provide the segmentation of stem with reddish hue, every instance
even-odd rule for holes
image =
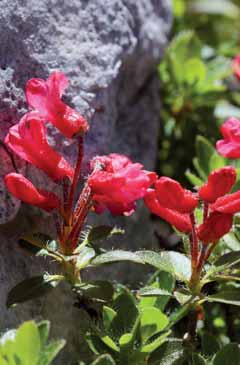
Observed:
[[[67,207],[67,215],[69,223],[70,223],[72,208],[73,206],[74,196],[78,180],[80,175],[80,171],[83,157],[83,137],[81,136],[79,137],[78,150],[78,156],[75,168],[73,180],[71,185],[70,190],[68,202]]]
[[[191,213],[190,216],[190,218],[192,226],[192,236],[191,245],[192,245],[191,249],[192,261],[192,271],[193,273],[197,266],[198,256],[198,240],[196,232],[195,220],[194,213]]]
[[[206,247],[207,246],[202,246],[202,248],[200,256],[198,262],[197,268],[197,272],[200,274],[205,261]]]
[[[213,251],[216,246],[218,242],[217,240],[216,242],[212,243],[212,244],[208,249],[205,256],[205,260],[206,262]]]
[[[70,234],[67,240],[71,245],[71,249],[75,249],[77,241],[79,235],[81,231],[87,215],[91,206],[92,202],[92,197],[93,195],[91,189],[87,183],[82,191],[75,209],[73,219],[74,224]]]

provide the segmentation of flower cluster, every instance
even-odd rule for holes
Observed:
[[[240,191],[229,193],[236,182],[236,171],[232,166],[228,166],[215,170],[209,175],[208,180],[202,187],[201,186],[196,194],[183,188],[178,182],[167,177],[161,177],[154,183],[154,189],[149,189],[145,197],[145,202],[150,211],[159,216],[168,222],[181,232],[190,235],[192,262],[195,267],[201,266],[202,262],[208,257],[213,247],[219,240],[223,236],[230,231],[233,223],[233,215],[240,211]],[[197,226],[194,211],[199,205],[201,201],[203,208],[203,222]],[[202,243],[201,254],[199,254],[200,242]]]
[[[114,215],[129,215],[136,210],[136,200],[144,197],[148,189],[156,179],[156,174],[144,170],[141,164],[132,162],[128,157],[117,154],[111,154],[107,156],[96,156],[91,162],[91,172],[86,181],[74,207],[76,187],[79,179],[83,155],[83,137],[89,128],[87,121],[77,112],[62,101],[61,97],[68,84],[68,80],[62,72],[53,72],[47,81],[35,78],[28,81],[26,88],[26,96],[29,106],[33,109],[23,116],[19,123],[11,127],[5,139],[5,143],[9,149],[27,162],[35,166],[46,174],[54,181],[63,187],[63,195],[62,199],[52,192],[37,188],[23,175],[16,173],[10,173],[5,178],[5,182],[8,189],[15,197],[26,203],[36,206],[49,212],[55,209],[57,213],[57,220],[58,238],[64,253],[73,252],[78,243],[78,238],[90,208],[99,214],[107,209]],[[47,138],[46,122],[51,122],[66,138],[75,138],[78,142],[78,155],[75,167],[71,166],[64,158],[49,145]]]
[[[205,209],[203,222],[200,226],[196,228],[196,236],[205,244],[217,241],[231,229],[233,215],[240,210],[240,192],[227,194],[232,188],[236,181],[236,172],[234,168],[230,166],[213,171],[209,176],[207,183],[200,188],[197,194],[185,189],[176,181],[166,177],[161,177],[155,182],[154,189],[149,189],[145,199],[145,203],[151,211],[167,221],[177,228],[180,232],[188,233],[192,232],[195,223],[193,217],[195,208],[199,206],[199,201],[203,202]]]

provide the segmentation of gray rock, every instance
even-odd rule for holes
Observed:
[[[171,24],[170,1],[166,0],[18,0],[1,0],[0,19],[0,139],[3,140],[10,126],[16,123],[27,109],[23,90],[28,79],[34,77],[47,77],[52,70],[61,70],[69,77],[71,85],[65,96],[66,101],[89,119],[91,129],[86,140],[85,166],[92,155],[113,152],[128,154],[133,160],[142,162],[147,169],[153,169],[156,157],[159,122],[160,101],[156,65],[162,56]],[[22,279],[41,272],[47,267],[47,263],[35,258],[27,256],[17,248],[17,239],[22,233],[30,229],[47,230],[53,233],[53,225],[49,217],[44,216],[36,209],[23,206],[19,212],[20,204],[6,192],[3,181],[4,175],[14,169],[11,158],[0,144],[0,235],[1,239],[0,252],[0,329],[14,326],[28,318],[49,318],[52,322],[54,336],[62,336],[68,339],[68,345],[62,358],[62,363],[69,364],[68,353],[73,361],[77,356],[77,351],[81,352],[79,331],[85,326],[79,311],[71,306],[72,298],[65,288],[42,301],[35,301],[7,311],[5,305],[7,291]],[[118,220],[118,224],[126,227],[127,237],[116,242],[117,246],[133,249],[148,247],[154,244],[148,212],[140,205],[138,212],[130,218]],[[51,129],[49,140],[55,146],[73,163],[77,148],[73,142],[64,140],[55,129]],[[26,165],[14,156],[16,167],[39,185],[53,186],[45,176],[34,168]],[[142,269],[130,264],[127,271],[120,265],[114,271],[110,271],[113,279],[134,282]],[[98,222],[116,222],[109,214],[99,217]],[[97,217],[90,217],[89,222],[95,222]]]

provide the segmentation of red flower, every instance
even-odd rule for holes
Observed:
[[[15,173],[11,173],[5,176],[5,183],[7,187],[11,194],[20,200],[28,204],[33,205],[48,211],[59,208],[60,206],[60,201],[57,196],[53,193],[43,190],[38,189],[27,179],[23,175]]]
[[[170,178],[166,177],[162,177],[156,181],[155,185],[156,195],[160,204],[161,205],[166,208],[177,211],[181,213],[190,213],[196,208],[198,204],[198,200],[193,193],[188,190],[182,188],[182,186],[176,181]]]
[[[224,139],[217,142],[216,146],[218,153],[228,158],[239,158],[240,156],[240,122],[238,119],[234,118],[229,118],[221,127],[221,132],[224,138]]]
[[[240,190],[236,192],[235,193],[229,194],[223,197],[221,197],[213,204],[210,207],[212,211],[216,211],[229,214],[234,214],[240,211]]]
[[[96,213],[102,213],[104,210],[109,209],[113,215],[131,215],[135,210],[136,206],[135,201],[144,197],[148,188],[155,181],[156,177],[155,173],[142,170],[142,165],[138,163],[132,163],[130,159],[125,156],[117,154],[111,154],[107,156],[98,156],[93,159],[91,163],[92,170],[98,165],[102,166],[102,170],[93,171],[88,180],[88,183],[92,190],[95,209]]]
[[[54,71],[46,81],[39,78],[34,78],[28,81],[26,88],[26,97],[29,105],[34,109],[35,109],[45,118],[61,131],[64,136],[71,138],[76,135],[86,133],[89,127],[87,122],[81,115],[64,103],[61,99],[61,97],[64,91],[68,86],[68,80],[62,72]]]
[[[232,226],[233,221],[233,217],[232,214],[226,214],[218,212],[212,212],[209,216],[204,223],[199,226],[197,232],[198,237],[202,242],[206,244],[218,241],[219,239],[229,232]]]
[[[228,166],[216,170],[214,171],[209,175],[207,183],[202,186],[199,190],[199,195],[200,199],[210,203],[214,203],[218,198],[228,193],[236,182],[236,175],[237,177],[236,171],[232,166]]]
[[[5,142],[9,148],[15,152],[18,156],[42,170],[55,181],[68,177],[72,180],[73,173],[73,169],[62,156],[53,150],[49,145],[47,141],[45,124],[35,111],[27,114],[20,120],[19,123],[10,128],[8,135],[6,137]]]
[[[233,60],[232,64],[232,68],[235,76],[239,81],[240,79],[240,55],[237,55]]]
[[[184,233],[190,233],[192,229],[190,218],[188,214],[182,214],[176,211],[164,207],[160,204],[155,190],[151,189],[148,189],[148,191],[144,199],[146,205],[152,213],[153,213],[159,216],[163,219],[165,220],[172,225],[176,227],[176,229]]]

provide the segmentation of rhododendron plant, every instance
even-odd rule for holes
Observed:
[[[106,349],[116,356],[116,364],[157,364],[155,353],[161,345],[166,342],[172,327],[185,315],[189,315],[188,333],[185,339],[187,351],[192,350],[196,335],[196,326],[198,317],[204,320],[202,306],[205,302],[217,299],[207,295],[206,284],[226,278],[239,278],[234,270],[239,262],[239,256],[230,252],[220,257],[219,261],[212,263],[213,252],[223,237],[230,232],[236,221],[234,215],[240,211],[240,190],[237,190],[237,170],[232,166],[224,166],[202,172],[200,179],[193,175],[198,186],[194,191],[187,190],[177,181],[166,176],[157,177],[157,173],[145,170],[142,164],[134,162],[128,157],[117,153],[101,156],[94,156],[89,163],[89,171],[83,171],[84,145],[84,137],[89,128],[88,123],[79,113],[64,103],[60,98],[69,83],[62,72],[53,72],[47,80],[33,79],[27,83],[26,94],[29,105],[33,110],[26,113],[17,124],[10,128],[5,139],[5,148],[25,161],[39,169],[58,185],[55,192],[37,187],[21,173],[11,172],[5,176],[5,184],[11,194],[25,203],[35,206],[52,214],[55,227],[55,238],[50,237],[44,232],[29,232],[20,237],[19,246],[32,252],[32,245],[37,255],[49,257],[58,264],[54,274],[46,273],[23,281],[10,291],[7,300],[9,306],[37,297],[54,288],[62,281],[66,281],[70,286],[76,301],[75,306],[85,309],[90,318],[94,317],[94,326],[89,326],[91,332],[88,339],[91,349],[97,348],[97,356],[102,343],[104,354]],[[150,212],[160,217],[172,225],[184,242],[182,248],[186,253],[170,251],[159,252],[146,250],[130,252],[119,249],[109,251],[95,243],[124,232],[119,228],[106,226],[86,227],[87,216],[91,213],[100,214],[108,210],[112,215],[130,216],[135,213],[139,199],[143,199]],[[123,286],[114,294],[115,287],[110,281],[102,280],[84,281],[81,274],[84,269],[121,261],[131,261],[140,265],[148,264],[158,268],[157,277],[163,278],[163,282],[150,281],[150,285],[138,291],[135,299]],[[224,139],[216,144],[218,152],[227,157],[236,158],[240,157],[240,122],[232,118],[224,123],[221,129]],[[79,149],[75,161],[68,161],[49,144],[46,125],[49,121],[67,138],[73,138]],[[173,296],[180,305],[169,317],[162,313],[167,302]],[[115,336],[111,340],[112,332],[118,333],[118,328],[125,319],[125,314],[127,319],[120,337]],[[159,308],[154,307],[159,301],[154,298],[149,301],[145,297],[164,297],[164,301]],[[131,362],[124,361],[128,356],[126,344],[131,356]],[[114,309],[102,305],[113,302]],[[176,279],[182,284],[175,286]],[[102,325],[96,329],[97,321]],[[214,151],[216,156],[225,161]]]

